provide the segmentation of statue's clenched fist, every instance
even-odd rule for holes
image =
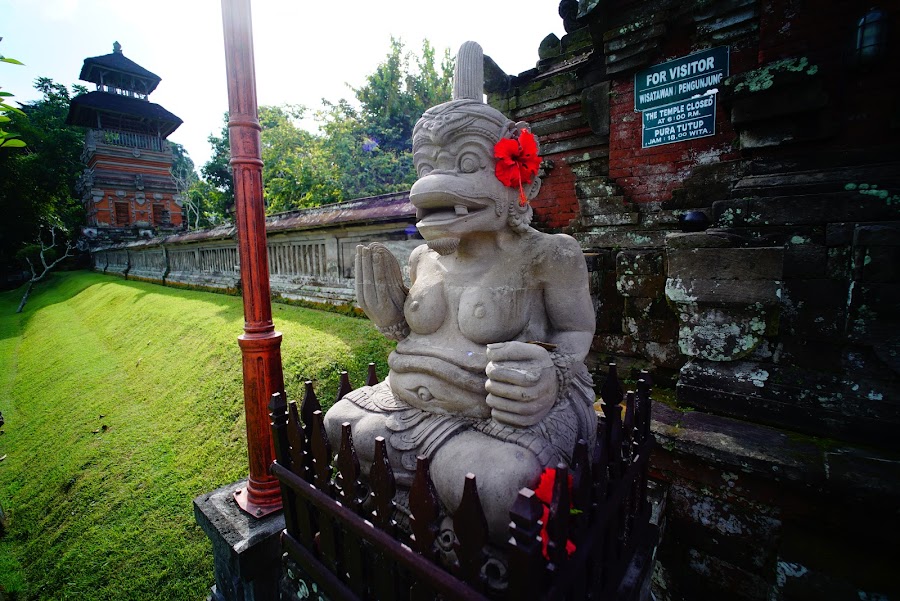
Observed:
[[[488,378],[485,387],[488,393],[486,401],[492,410],[492,417],[499,422],[515,426],[526,427],[538,423],[552,408],[558,393],[558,384],[555,366],[548,351],[539,345],[516,341],[486,345],[488,362],[486,370]]]

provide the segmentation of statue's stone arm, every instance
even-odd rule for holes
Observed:
[[[554,236],[540,273],[544,292],[545,309],[551,328],[547,341],[552,350],[539,345],[515,341],[488,345],[487,356],[489,361],[486,371],[487,404],[491,407],[493,419],[514,426],[525,427],[538,423],[551,410],[557,399],[565,394],[572,377],[570,370],[584,361],[590,348],[595,327],[595,319],[588,286],[588,276],[582,252],[577,242],[568,236]]]
[[[409,335],[409,329],[403,313],[404,304],[409,291],[404,284],[399,262],[385,246],[377,242],[366,246],[358,245],[355,261],[356,291],[359,306],[382,333],[396,340],[401,340]]]
[[[544,302],[551,329],[549,342],[556,345],[555,353],[570,356],[573,362],[580,363],[584,361],[590,349],[596,325],[596,320],[589,290],[588,273],[582,250],[578,242],[569,236],[562,234],[553,235],[555,243],[553,250],[541,267],[541,277],[544,288]]]

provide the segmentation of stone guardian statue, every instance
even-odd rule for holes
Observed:
[[[418,454],[430,456],[432,478],[445,508],[452,514],[461,498],[466,473],[474,473],[493,539],[505,539],[511,505],[521,487],[535,487],[543,469],[568,461],[579,437],[594,442],[596,422],[592,381],[584,362],[594,334],[595,318],[588,290],[588,275],[581,247],[571,236],[543,234],[529,226],[533,212],[529,203],[539,192],[537,144],[525,123],[515,123],[483,102],[483,54],[477,43],[465,42],[457,57],[453,100],[427,110],[413,130],[413,153],[418,176],[409,197],[417,212],[417,227],[426,242],[411,253],[409,264],[411,288],[405,287],[397,259],[380,243],[357,247],[355,270],[358,303],[382,333],[399,341],[388,360],[390,373],[382,383],[353,391],[334,405],[324,417],[331,443],[337,447],[342,422],[350,422],[364,472],[371,466],[375,437],[384,436],[397,483],[410,486]]]

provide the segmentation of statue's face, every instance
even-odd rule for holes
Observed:
[[[477,102],[443,111],[434,116],[430,110],[417,125],[414,135],[414,162],[419,178],[411,189],[410,199],[417,211],[417,227],[426,241],[448,238],[460,239],[471,233],[497,231],[507,227],[507,209],[517,192],[504,186],[495,176],[493,149],[508,121],[497,112]],[[500,119],[489,113],[485,115],[485,108],[494,112]]]

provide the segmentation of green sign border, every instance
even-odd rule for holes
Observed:
[[[704,94],[707,90],[718,87],[730,73],[730,46],[719,46],[709,49],[703,50],[656,65],[638,72],[634,76],[634,110],[638,112],[670,104],[696,96]],[[713,70],[683,76],[671,80],[664,74],[671,70],[709,57],[713,58]],[[701,86],[695,89],[677,92],[675,86],[684,82],[696,80],[721,73],[715,84]],[[668,90],[670,94],[644,102],[639,102],[641,94],[653,89]],[[647,75],[662,72],[666,78],[665,83],[660,85],[647,85]],[[724,67],[719,69],[720,61],[724,61]]]
[[[687,99],[651,110],[659,110],[663,108],[670,108],[680,105],[686,105],[691,102],[696,102],[704,98],[710,98],[712,101],[710,106],[699,109],[703,114],[692,118],[686,118],[680,121],[674,118],[671,124],[677,128],[679,124],[699,121],[702,125],[696,129],[705,126],[709,133],[702,135],[691,135],[691,131],[686,130],[683,135],[676,131],[673,135],[675,139],[667,139],[654,143],[647,143],[654,137],[646,135],[648,131],[660,126],[647,127],[646,112],[642,112],[642,149],[703,138],[715,135],[716,131],[716,116],[717,94],[710,94],[697,98]],[[683,111],[687,112],[686,106]]]

